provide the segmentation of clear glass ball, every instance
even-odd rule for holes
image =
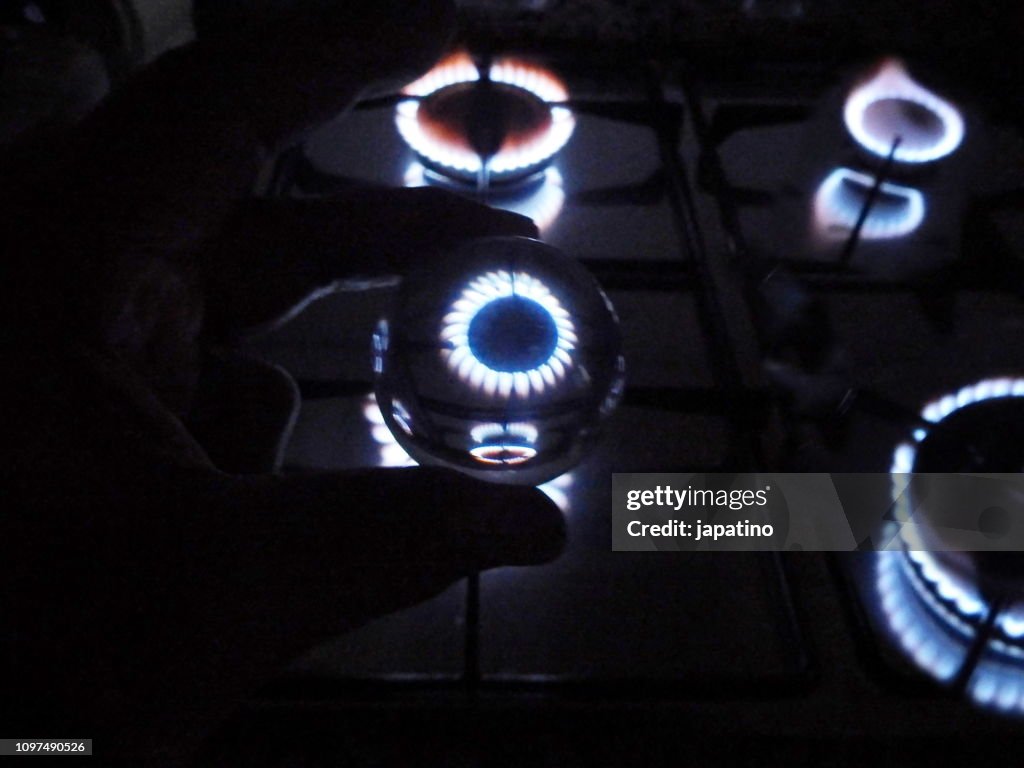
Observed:
[[[596,438],[601,424],[615,408],[623,392],[625,368],[617,319],[613,307],[594,278],[574,260],[546,244],[526,238],[488,238],[471,241],[454,252],[405,277],[388,316],[381,321],[374,336],[375,393],[386,423],[402,447],[419,463],[443,464],[484,479],[506,483],[539,484],[558,476],[579,462]]]

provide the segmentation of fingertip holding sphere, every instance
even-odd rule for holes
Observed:
[[[380,322],[374,337],[376,396],[386,423],[402,447],[419,462],[445,465],[486,480],[534,485],[553,478],[576,464],[597,437],[601,423],[614,409],[623,390],[624,372],[618,324],[613,308],[593,277],[577,263],[554,248],[528,238],[487,238],[471,241],[450,255],[406,277],[388,316]]]

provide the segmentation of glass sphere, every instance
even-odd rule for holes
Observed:
[[[478,477],[504,483],[540,484],[563,473],[580,460],[598,434],[600,424],[616,407],[624,388],[624,365],[617,319],[613,307],[593,277],[575,261],[548,245],[526,238],[488,238],[476,240],[404,278],[388,317],[381,321],[374,336],[376,396],[386,423],[402,447],[418,462],[446,465]]]

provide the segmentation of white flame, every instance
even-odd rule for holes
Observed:
[[[568,92],[563,83],[550,72],[525,61],[509,58],[499,60],[493,63],[489,71],[490,79],[495,82],[505,83],[529,91],[545,102],[563,102],[568,100]]]
[[[486,464],[510,466],[525,463],[537,455],[535,444],[539,434],[536,426],[525,422],[514,422],[506,425],[494,423],[480,424],[470,429],[470,436],[477,445],[470,449],[470,454],[479,461]]]
[[[964,121],[959,111],[953,105],[914,81],[898,59],[889,59],[883,62],[871,79],[856,86],[847,97],[844,109],[844,118],[848,131],[858,143],[870,152],[884,157],[889,155],[896,136],[900,137],[900,144],[893,155],[896,161],[908,163],[922,163],[936,160],[954,152],[962,142],[965,132]],[[935,124],[926,128],[911,114],[911,110],[923,110]]]
[[[384,417],[378,405],[375,395],[371,393],[364,398],[362,410],[364,417],[370,426],[371,434],[374,440],[380,447],[379,467],[403,467],[414,466],[418,463],[410,457],[397,441],[386,424]]]
[[[444,318],[440,338],[445,347],[441,352],[451,370],[472,388],[493,397],[509,398],[514,394],[523,399],[555,387],[563,380],[574,363],[572,354],[578,341],[570,315],[555,295],[538,279],[524,272],[509,273],[503,269],[486,273],[470,281]],[[491,368],[479,359],[469,343],[469,328],[476,315],[492,301],[515,296],[535,302],[550,316],[557,332],[557,339],[549,357],[534,368],[522,371],[502,371]]]
[[[992,399],[1012,397],[1024,397],[1024,378],[1000,377],[981,380],[975,384],[964,386],[955,392],[935,399],[927,403],[921,411],[921,417],[928,423],[935,424],[940,422],[951,414],[972,404]],[[894,452],[891,473],[896,474],[912,472],[916,454],[916,446],[926,438],[929,431],[925,428],[918,428],[914,433],[912,443],[899,443]]]
[[[571,111],[566,106],[551,106],[551,126],[534,140],[509,151],[500,153],[492,159],[491,170],[495,173],[502,173],[532,166],[554,155],[564,147],[571,137],[575,127],[575,119]],[[514,59],[502,59],[492,64],[489,74],[492,81],[519,87],[533,94],[543,101],[550,104],[568,101],[569,95],[563,83],[550,72],[527,62]]]
[[[470,56],[464,52],[458,52],[444,59],[422,77],[405,87],[402,91],[405,95],[420,97],[426,96],[445,87],[455,84],[479,80],[480,74],[475,64]]]
[[[478,425],[470,430],[470,435],[475,442],[481,443],[511,434],[515,435],[523,441],[533,444],[537,441],[539,433],[536,427],[532,424],[524,422],[514,422],[506,425],[494,423],[490,423]]]
[[[883,551],[876,554],[876,590],[889,628],[907,655],[924,671],[937,680],[948,681],[954,677],[965,657],[965,643],[950,636],[938,623],[928,609],[940,605],[924,590],[916,590],[913,571],[900,552]],[[958,622],[952,625],[962,633],[967,625]]]
[[[938,680],[950,680],[960,668],[975,631],[967,620],[982,620],[991,608],[977,587],[966,575],[950,568],[927,549],[915,548],[916,538],[912,533],[904,550],[879,552],[876,585],[888,626],[904,650],[919,668]],[[1002,663],[986,655],[980,663],[968,688],[970,697],[981,706],[1024,713],[1024,668]],[[929,424],[937,424],[953,413],[972,404],[992,399],[1024,396],[1024,378],[1003,377],[986,379],[930,401],[920,413]],[[917,428],[911,441],[899,444],[894,451],[891,468],[895,517],[903,522],[910,517],[909,503],[905,492],[907,477],[914,470],[918,445],[928,436],[928,428]],[[996,627],[1010,639],[1024,638],[1024,602],[1018,601],[1005,608],[996,620]],[[1024,664],[1024,650],[993,638],[991,648]]]
[[[919,669],[940,682],[950,682],[956,677],[976,636],[974,625],[964,620],[960,602],[951,598],[949,592],[937,592],[943,599],[954,603],[954,610],[934,596],[906,556],[921,554],[914,552],[885,551],[877,553],[875,586],[887,627],[904,652]],[[989,651],[981,657],[968,684],[968,695],[978,705],[1010,714],[1024,715],[1024,650],[994,637],[989,643]],[[1019,605],[999,616],[997,626],[1011,638],[1020,638],[1012,631],[1022,623]],[[983,602],[973,616],[976,621],[982,619],[989,609]]]
[[[953,413],[972,404],[992,399],[1012,397],[1024,397],[1024,378],[1001,377],[982,380],[974,384],[965,386],[954,392],[937,398],[927,403],[921,411],[922,419],[931,424],[937,424]],[[907,506],[907,495],[903,492],[906,484],[906,477],[899,477],[912,474],[917,454],[917,446],[926,439],[929,429],[921,427],[914,430],[911,441],[898,444],[894,449],[890,470],[892,477],[891,497],[895,505],[894,511],[898,520],[905,521],[910,519],[910,511]],[[928,558],[931,554],[921,551],[922,558]],[[965,608],[965,612],[973,612]]]
[[[854,228],[874,182],[872,176],[846,168],[837,168],[830,173],[818,188],[814,200],[814,218],[817,229],[828,237],[845,238]],[[885,182],[880,185],[879,194],[865,220],[860,233],[861,239],[893,239],[909,234],[920,226],[925,214],[924,196],[916,189]]]
[[[560,151],[570,139],[575,127],[575,119],[571,110],[560,104],[568,100],[568,93],[563,83],[550,72],[528,62],[508,57],[494,62],[489,71],[490,80],[523,89],[550,105],[551,125],[532,140],[501,151],[491,159],[489,169],[492,174],[504,174],[538,165]],[[481,172],[483,159],[467,147],[442,142],[424,130],[418,118],[419,102],[411,99],[399,103],[396,109],[396,127],[407,144],[418,154],[439,165],[470,174]],[[445,59],[426,75],[404,89],[402,93],[422,98],[450,85],[478,81],[481,75],[469,56],[462,53]]]

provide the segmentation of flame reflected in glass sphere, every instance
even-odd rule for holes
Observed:
[[[418,462],[444,464],[498,482],[537,484],[561,474],[578,462],[596,438],[602,421],[613,411],[623,391],[624,372],[617,318],[611,304],[591,275],[576,262],[550,246],[525,238],[478,239],[404,279],[390,314],[379,325],[374,340],[376,396],[387,425],[398,442]]]

